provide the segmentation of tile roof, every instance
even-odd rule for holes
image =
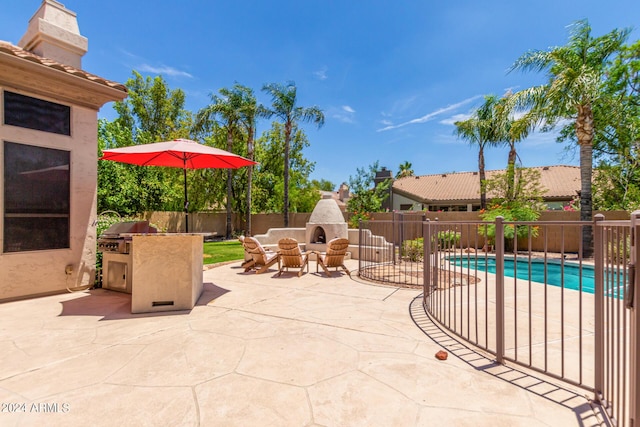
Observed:
[[[49,67],[49,68],[64,72],[108,87],[127,92],[126,86],[120,83],[114,82],[103,78],[80,69],[45,58],[23,49],[8,42],[0,40],[0,54],[7,54]]]
[[[466,201],[479,200],[480,194],[479,176],[477,172],[462,172],[406,177],[395,180],[393,184],[393,191],[404,194],[418,201],[431,203],[441,201]],[[576,166],[556,165],[558,166],[538,167],[531,168],[541,171],[541,184],[546,190],[543,196],[544,199],[568,199],[576,196],[581,187],[580,176],[580,168]],[[504,170],[486,171],[487,178],[491,178],[495,174],[504,172]]]

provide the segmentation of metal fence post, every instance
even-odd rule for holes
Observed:
[[[632,306],[630,308],[630,347],[629,351],[630,365],[629,398],[629,419],[630,417],[629,426],[640,426],[640,395],[638,391],[640,379],[640,368],[638,359],[640,342],[640,316],[638,311],[640,300],[638,294],[638,286],[640,281],[635,273],[630,279],[630,283],[625,291],[625,296],[628,292],[632,293],[630,302]],[[640,211],[634,211],[631,215],[631,262],[633,266],[637,266],[639,261],[640,253],[637,249],[637,240],[640,229]],[[636,271],[638,268],[630,268],[630,270]]]
[[[497,363],[503,364],[505,351],[504,308],[504,223],[503,225],[504,217],[498,216],[495,220],[496,269],[495,278],[496,276],[496,359]]]
[[[599,402],[602,402],[604,385],[604,353],[605,339],[604,334],[605,330],[604,325],[604,268],[605,256],[603,227],[598,225],[599,222],[604,220],[604,215],[598,213],[594,218],[594,304],[594,320],[595,324],[594,349],[594,399]]]
[[[361,218],[358,222],[358,230],[359,228],[358,235],[358,270],[359,272],[363,271],[363,256],[364,258],[363,247],[364,233],[362,225],[362,221]]]
[[[427,297],[427,293],[431,294],[431,262],[432,264],[431,256],[431,224],[428,218],[423,224],[423,247],[424,251],[423,266],[423,304],[426,304]]]

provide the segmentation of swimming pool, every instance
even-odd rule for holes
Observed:
[[[564,273],[564,287],[568,289],[580,290],[580,277],[582,277],[582,291],[589,293],[594,294],[594,270],[593,266],[583,264],[581,267],[577,264],[565,262],[564,265],[557,261],[553,260],[546,263],[542,260],[532,259],[530,263],[528,259],[524,260],[518,259],[514,265],[514,260],[509,258],[505,258],[504,263],[504,271],[505,276],[512,277],[516,274],[518,279],[529,280],[560,287],[562,283]],[[472,256],[468,257],[450,257],[448,261],[455,265],[487,272],[492,273],[496,273],[496,267],[495,258],[491,257],[479,257]],[[528,275],[531,266],[531,276]],[[546,264],[546,281],[545,278],[545,266]]]

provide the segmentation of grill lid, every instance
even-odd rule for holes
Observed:
[[[150,226],[148,221],[126,221],[124,222],[116,223],[111,226],[102,233],[100,237],[103,238],[118,238],[121,234],[126,233],[155,233],[156,229]]]

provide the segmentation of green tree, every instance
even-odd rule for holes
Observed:
[[[253,191],[253,205],[256,211],[269,213],[280,212],[282,207],[284,192],[284,166],[282,159],[285,147],[285,134],[284,125],[278,122],[273,122],[271,129],[265,131],[256,144],[256,161],[260,164],[256,165],[255,184]],[[308,179],[316,164],[304,158],[303,149],[309,146],[309,142],[302,130],[294,126],[290,143],[290,180],[291,202],[290,209],[294,212],[311,212],[320,197],[317,187]]]
[[[536,124],[535,117],[530,112],[526,113],[519,119],[514,119],[517,99],[509,90],[494,106],[494,137],[509,148],[506,175],[506,189],[508,198],[514,198],[516,189],[516,163],[518,159],[516,148],[516,144],[526,137]]]
[[[255,136],[257,119],[266,115],[266,109],[257,103],[253,90],[244,86],[237,86],[242,99],[240,113],[241,111],[241,123],[244,128],[247,139],[247,152],[249,160],[254,160],[255,150]],[[252,211],[253,166],[248,166],[247,171],[246,210],[245,229],[245,236],[252,236],[252,225],[251,221]]]
[[[132,130],[133,144],[139,144],[190,137],[191,113],[184,109],[185,95],[181,89],[171,90],[161,76],[143,78],[139,73],[134,70],[133,75],[125,84],[128,90],[128,96],[124,101],[114,103],[114,108],[119,116],[116,120],[122,127]]]
[[[406,161],[399,165],[399,170],[397,174],[396,175],[396,179],[407,177],[414,176],[414,172],[412,168],[412,164],[410,162]]]
[[[324,191],[333,191],[336,187],[334,183],[330,181],[323,179],[319,179],[321,180],[312,180],[311,182],[312,186],[313,186],[319,190]]]
[[[290,184],[290,146],[294,128],[298,122],[313,122],[320,128],[324,123],[325,118],[322,110],[315,106],[305,108],[297,105],[297,89],[294,82],[289,82],[285,84],[272,83],[264,85],[262,89],[272,97],[272,106],[266,110],[265,117],[270,118],[274,116],[281,120],[284,126],[284,156],[283,205],[284,227],[289,227],[289,214],[290,204],[289,193],[291,189]]]
[[[598,163],[594,175],[593,189],[594,209],[606,210],[615,209],[636,210],[640,205],[640,40],[629,46],[625,46],[608,71],[609,77],[606,82],[606,89],[608,96],[600,100],[598,108],[594,110],[594,121],[598,124],[595,137],[594,155]]]
[[[392,179],[388,179],[376,186],[375,181],[376,172],[380,169],[378,160],[367,168],[356,168],[356,176],[349,176],[349,186],[352,196],[347,203],[347,210],[352,214],[350,218],[350,228],[357,228],[357,223],[359,219],[368,219],[368,213],[381,211],[383,203],[389,194],[388,189],[392,183]]]
[[[233,153],[234,139],[242,138],[240,131],[243,121],[246,123],[246,114],[247,105],[252,100],[255,105],[255,98],[250,90],[243,86],[237,84],[232,88],[221,88],[218,94],[210,94],[212,103],[198,111],[194,127],[196,131],[200,133],[210,131],[213,127],[216,120],[220,120],[221,126],[226,130],[226,150]],[[226,169],[226,239],[230,239],[233,233],[232,222],[233,176],[233,169]],[[255,127],[255,121],[250,125]]]
[[[485,182],[486,178],[484,149],[488,147],[497,145],[500,141],[501,136],[498,135],[497,130],[496,105],[500,100],[494,95],[486,95],[484,103],[476,110],[474,111],[469,119],[455,122],[455,134],[460,138],[467,140],[470,144],[478,147],[478,164],[480,187],[480,205],[481,209],[486,209],[486,197]]]
[[[481,213],[481,218],[485,221],[494,221],[499,216],[503,217],[505,221],[536,221],[540,215],[540,210],[544,209],[543,196],[543,188],[540,182],[540,172],[535,169],[523,168],[516,166],[512,177],[509,172],[499,173],[486,181],[485,185],[488,193],[494,195],[489,208]],[[537,236],[537,228],[519,225],[515,227],[511,225],[506,225],[504,231],[505,240],[509,249],[516,235],[520,237],[528,237],[530,232],[533,237]],[[491,240],[495,239],[495,224],[486,226],[486,235]]]
[[[134,70],[133,77],[127,80],[128,98],[113,105],[118,117],[111,122],[103,120],[99,121],[98,138],[99,142],[98,155],[101,156],[103,149],[127,146],[177,138],[188,138],[192,118],[190,112],[184,109],[184,93],[180,90],[171,90],[161,76],[144,78]],[[181,171],[173,168],[150,167],[118,164],[114,162],[100,161],[98,165],[98,210],[113,210],[125,215],[134,215],[151,210],[180,210],[175,208],[181,204],[183,197],[183,184]]]
[[[630,30],[614,30],[603,36],[595,38],[591,36],[591,28],[586,19],[573,24],[568,43],[564,46],[555,47],[546,51],[536,50],[530,51],[521,56],[512,66],[511,70],[538,71],[546,71],[549,80],[546,84],[526,89],[516,94],[517,102],[521,105],[531,106],[535,118],[545,120],[549,127],[561,120],[569,120],[573,121],[577,142],[580,150],[581,190],[580,196],[581,220],[589,222],[592,218],[592,192],[591,184],[593,163],[594,121],[593,107],[603,95],[603,82],[609,59],[620,51]],[[591,256],[593,248],[593,233],[591,227],[585,227],[583,233],[583,256]]]

